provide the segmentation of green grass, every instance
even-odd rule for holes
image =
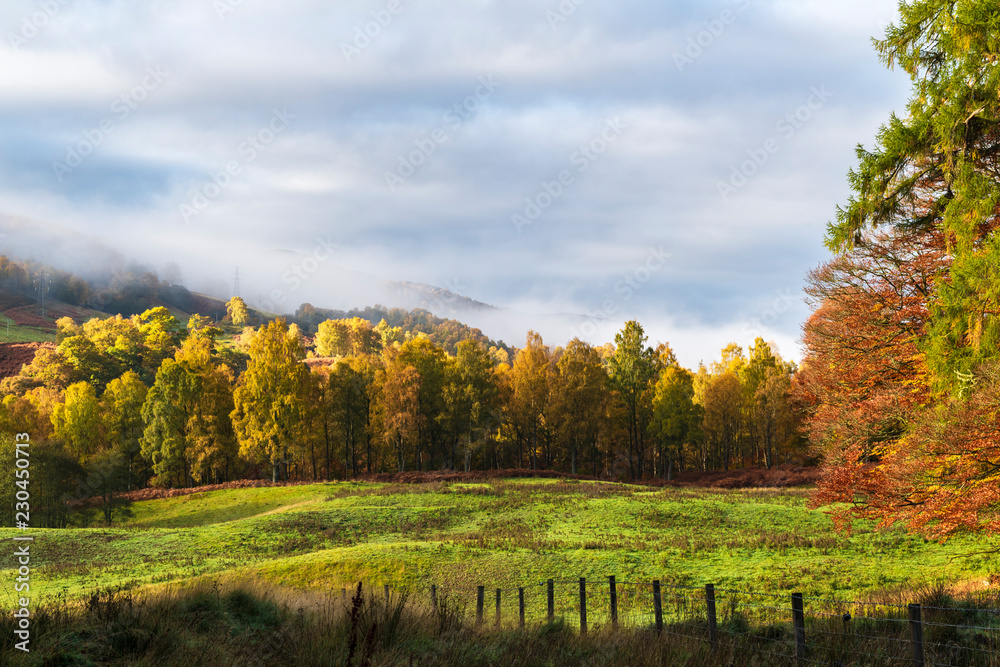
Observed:
[[[176,582],[209,575],[260,578],[272,584],[326,592],[362,580],[373,585],[389,584],[400,589],[425,590],[431,582],[465,597],[480,583],[488,588],[526,586],[533,605],[544,595],[538,584],[548,578],[602,580],[612,573],[621,581],[650,581],[697,586],[713,583],[722,588],[856,598],[884,589],[916,588],[938,581],[983,583],[997,569],[994,555],[966,555],[998,547],[996,538],[956,538],[942,546],[896,529],[881,532],[859,522],[851,536],[837,533],[825,512],[807,509],[809,490],[754,490],[654,489],[605,483],[513,480],[479,484],[439,483],[408,486],[343,482],[290,487],[218,491],[134,504],[134,517],[121,527],[34,531],[32,587],[33,595],[80,597],[96,589]],[[572,607],[572,586],[560,585],[560,607]],[[3,528],[0,537],[9,544],[16,531]],[[12,582],[11,558],[0,575]]]
[[[21,326],[11,323],[8,331],[6,320],[0,319],[0,343],[46,342],[55,342],[55,333],[51,330],[46,330],[34,327]]]

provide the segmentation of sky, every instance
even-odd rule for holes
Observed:
[[[492,337],[518,346],[532,327],[554,346],[577,336],[602,345],[629,319],[639,319],[653,343],[667,340],[687,367],[711,361],[730,340],[746,346],[758,336],[774,341],[785,358],[799,359],[801,326],[809,312],[802,293],[806,273],[830,256],[823,244],[824,229],[849,194],[846,177],[859,143],[869,146],[892,112],[904,114],[910,82],[879,62],[871,43],[897,16],[892,0],[613,0],[151,0],[9,0],[0,6],[0,214],[81,235],[159,270],[176,263],[187,287],[228,297],[239,265],[241,294],[252,305],[289,313],[306,300],[319,307],[362,307],[394,298],[380,287],[384,281],[425,282],[500,308],[462,317]]]

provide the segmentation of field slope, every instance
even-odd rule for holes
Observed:
[[[807,509],[808,489],[660,489],[596,482],[548,480],[505,480],[486,483],[441,483],[402,485],[342,482],[299,486],[222,490],[134,504],[134,516],[120,527],[34,531],[32,588],[35,595],[79,597],[98,588],[148,585],[207,576],[262,579],[277,585],[327,591],[358,581],[414,589],[435,583],[447,590],[466,593],[479,584],[494,588],[534,585],[550,577],[602,579],[613,573],[622,581],[662,580],[666,583],[717,586],[785,594],[793,591],[852,599],[878,590],[917,587],[942,580],[984,585],[997,570],[995,555],[965,555],[997,548],[996,539],[961,538],[940,546],[898,530],[880,531],[859,523],[850,537],[836,532],[825,512]],[[10,558],[1,576],[13,581]],[[3,528],[0,537],[9,541],[16,531]]]

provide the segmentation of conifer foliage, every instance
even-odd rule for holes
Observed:
[[[996,232],[1000,211],[1000,7],[992,0],[916,0],[900,4],[900,18],[875,45],[885,65],[906,71],[914,85],[905,118],[892,115],[880,131],[874,149],[857,148],[858,166],[848,175],[853,194],[829,228],[826,243],[838,255],[811,275],[808,291],[817,310],[805,326],[806,360],[795,385],[799,401],[807,409],[810,438],[825,460],[827,473],[816,503],[850,502],[850,514],[880,519],[885,524],[903,520],[913,529],[938,538],[964,531],[999,528],[1000,432],[996,423],[998,354],[1000,349],[1000,239]]]

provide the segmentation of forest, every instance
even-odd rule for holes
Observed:
[[[232,298],[223,323],[195,314],[184,324],[161,306],[131,317],[93,318],[79,325],[68,317],[57,321],[57,346],[40,348],[32,362],[1,384],[0,431],[32,433],[37,478],[44,479],[46,503],[36,498],[36,516],[55,526],[65,523],[65,495],[102,498],[106,522],[114,521],[118,493],[144,487],[186,487],[249,478],[280,480],[329,480],[390,471],[513,469],[554,470],[619,480],[670,479],[680,470],[773,465],[803,456],[791,391],[795,368],[760,338],[746,352],[734,343],[722,351],[722,360],[693,372],[681,367],[667,343],[651,347],[639,322],[628,322],[612,344],[596,347],[577,339],[553,350],[531,331],[523,348],[511,352],[473,336],[456,343],[454,355],[427,335],[360,318],[323,320],[311,335],[280,317],[249,327],[254,314],[239,297]]]

